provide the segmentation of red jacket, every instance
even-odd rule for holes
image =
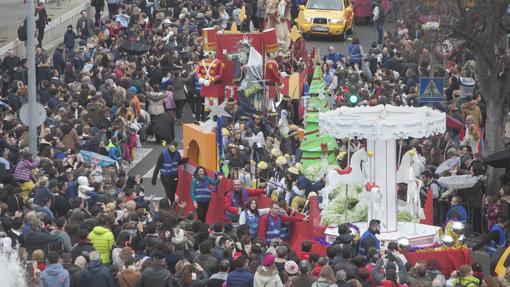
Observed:
[[[282,223],[285,222],[298,222],[302,221],[302,218],[291,216],[282,215],[278,214],[279,215],[274,215],[272,211],[269,213],[264,215],[260,217],[259,224],[258,232],[258,236],[261,240],[265,241],[266,237],[267,224],[268,220],[268,216],[272,216],[276,221],[276,216],[280,216]]]
[[[225,210],[230,212],[234,214],[238,214],[238,210],[239,206],[232,206],[232,199],[231,201],[234,191],[235,190],[230,190],[232,191],[227,192],[224,198],[224,206]],[[256,196],[262,194],[264,194],[265,190],[263,189],[245,189],[247,192],[248,196]],[[242,209],[246,208],[246,204],[248,200],[248,198],[243,198],[240,200],[240,204]]]

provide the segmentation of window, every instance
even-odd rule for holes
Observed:
[[[344,0],[308,0],[307,7],[308,9],[329,10],[333,10],[342,11],[344,7],[344,5],[342,1],[346,1]]]

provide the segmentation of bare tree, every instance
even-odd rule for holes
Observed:
[[[486,102],[487,114],[485,125],[485,141],[487,154],[504,149],[503,130],[504,115],[508,110],[510,91],[510,72],[508,68],[508,57],[500,50],[498,45],[502,37],[506,39],[508,22],[507,8],[510,4],[510,0],[448,0],[448,4],[451,28],[455,37],[465,39],[467,44],[475,59],[477,68],[478,82],[482,96]],[[488,192],[492,193],[497,191],[495,187],[499,176],[503,171],[490,168],[489,173],[489,187]]]

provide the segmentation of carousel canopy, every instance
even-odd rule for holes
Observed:
[[[431,136],[437,134],[444,133],[446,129],[446,114],[428,107],[406,107],[386,105],[380,105],[372,107],[342,107],[332,111],[319,113],[319,129],[322,134],[332,136],[338,138],[352,137],[356,136],[370,140],[385,140],[405,138],[419,138]]]

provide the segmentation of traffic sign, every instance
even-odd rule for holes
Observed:
[[[35,103],[34,109],[35,121],[36,126],[39,126],[43,124],[46,119],[47,116],[46,111],[43,105],[39,103]],[[28,103],[26,103],[20,108],[19,115],[20,120],[22,121],[24,125],[29,126],[30,124],[30,108]]]
[[[443,100],[444,82],[444,78],[428,77],[420,77],[420,83],[419,94],[420,102],[442,102]]]

